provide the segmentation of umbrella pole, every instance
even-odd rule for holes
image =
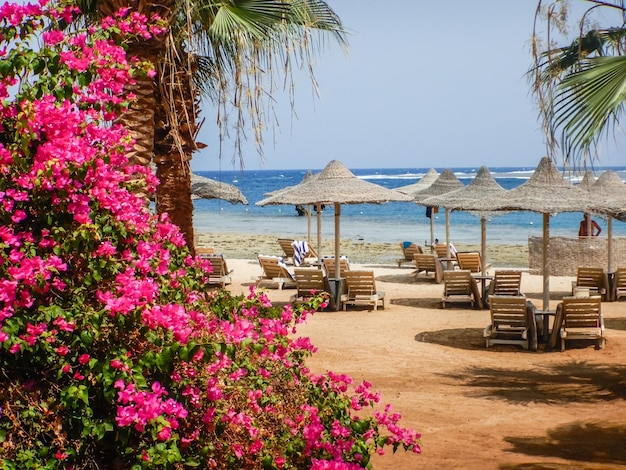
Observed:
[[[543,310],[545,311],[550,310],[550,263],[548,263],[548,251],[550,247],[550,214],[544,213],[543,216],[543,260],[542,258],[543,266]]]
[[[432,210],[431,209],[430,226],[430,239],[431,249],[432,249],[434,242],[434,214]]]
[[[340,260],[339,262],[340,254],[340,217],[341,213],[340,208],[341,207],[339,203],[334,203],[335,231],[335,279],[340,279]]]
[[[451,259],[450,244],[449,223],[449,209],[445,207],[445,223],[446,225],[445,230],[446,236],[447,258],[448,258],[447,265],[447,269],[451,269],[451,264],[450,257]]]
[[[486,268],[485,270],[486,262],[486,218],[483,216],[481,216],[481,252],[482,272],[482,276],[486,276]]]
[[[609,216],[608,219],[608,233],[607,231],[608,243],[607,251],[608,259],[608,273],[612,273],[612,220],[613,216]]]
[[[317,251],[319,259],[317,260],[321,262],[321,258],[322,254],[321,249],[321,208],[319,203],[316,204],[317,220]]]
[[[312,207],[310,203],[307,207],[307,218],[308,236],[307,241],[310,245],[311,241],[311,211]]]

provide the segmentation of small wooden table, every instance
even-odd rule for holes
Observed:
[[[449,270],[453,269],[452,263],[457,260],[456,259],[456,258],[449,257],[451,258],[444,257],[442,257],[444,258],[438,258],[441,263],[444,270]],[[444,264],[445,261],[445,266]]]
[[[543,310],[535,309],[535,315],[541,315],[543,320],[542,333],[542,342],[548,343],[550,336],[549,321],[550,323],[550,316],[556,316],[556,310]]]
[[[474,279],[475,279],[481,283],[481,295],[484,300],[485,297],[486,280],[493,280],[495,276],[486,275],[482,275],[478,274],[480,275],[473,275]]]

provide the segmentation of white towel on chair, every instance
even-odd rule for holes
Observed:
[[[306,241],[298,240],[293,240],[292,244],[294,251],[293,261],[295,266],[300,266],[304,260],[309,250],[308,245]]]

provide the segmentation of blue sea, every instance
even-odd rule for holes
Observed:
[[[219,200],[194,200],[194,225],[196,232],[263,234],[305,239],[308,233],[307,217],[298,216],[294,206],[258,206],[254,204],[264,198],[264,194],[300,183],[308,170],[294,170],[196,171],[197,174],[237,186],[249,201],[249,205],[233,204]],[[367,242],[388,242],[411,241],[419,243],[430,242],[430,219],[426,217],[426,208],[411,202],[394,202],[383,204],[358,204],[341,206],[341,238]],[[526,245],[529,236],[542,236],[542,214],[530,212],[511,212],[490,217],[487,224],[487,243]],[[430,168],[351,169],[357,177],[391,189],[418,182]],[[464,211],[453,211],[450,215],[450,237],[453,242],[472,244],[480,244],[480,218]],[[504,189],[511,189],[525,182],[532,174],[535,167],[490,168],[492,175]],[[562,213],[550,218],[550,236],[576,237],[582,213]],[[334,216],[332,207],[326,207],[322,215],[322,235],[325,240],[334,238]],[[479,168],[451,168],[462,184],[470,184]],[[445,241],[445,214],[442,209],[438,214],[434,214],[435,237]],[[593,170],[597,178],[604,170],[615,170],[622,180],[626,180],[626,167],[598,167]],[[613,220],[613,236],[626,236],[626,223]],[[595,216],[603,231],[602,236],[607,236],[607,221]],[[313,216],[311,224],[312,240],[316,237],[316,220]],[[582,177],[567,176],[575,185]],[[322,169],[310,169],[315,174]],[[435,168],[440,173],[444,168]]]

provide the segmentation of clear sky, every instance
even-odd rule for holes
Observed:
[[[464,167],[536,166],[545,151],[544,139],[526,73],[533,62],[529,44],[537,2],[533,0],[449,0],[445,1],[401,0],[382,2],[371,0],[327,0],[350,32],[348,54],[334,44],[318,57],[314,67],[321,97],[315,98],[305,73],[298,78],[295,108],[297,116],[292,118],[287,96],[278,95],[277,118],[281,128],[274,134],[266,132],[264,151],[265,160],[261,161],[253,144],[244,146],[245,169],[321,169],[332,159],[338,159],[349,168]],[[233,164],[233,144],[225,140],[220,160],[214,114],[207,108],[205,123],[199,139],[209,146],[193,155],[192,170],[239,170],[239,163]],[[601,165],[623,165],[626,159],[619,154],[624,146],[607,145],[600,158]],[[572,4],[580,8],[585,2],[573,0]]]

